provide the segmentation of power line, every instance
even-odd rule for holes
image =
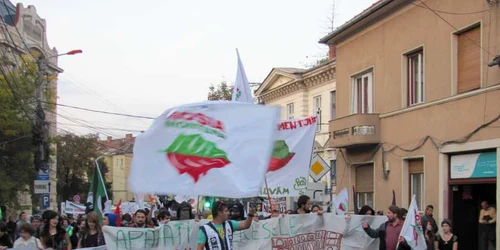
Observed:
[[[455,15],[466,15],[477,14],[485,12],[491,11],[491,8],[486,9],[477,11],[469,12],[451,12],[439,10],[433,9],[435,12],[444,14]],[[430,9],[429,8],[417,4],[412,2],[407,2],[415,6],[426,9]]]
[[[93,94],[105,102],[106,102],[112,106],[120,112],[126,112],[126,111],[111,102],[94,91],[88,87],[86,86],[75,78],[73,80],[78,84],[85,88],[86,89],[92,94]],[[137,118],[136,119],[138,120],[147,125],[148,125],[147,123]]]
[[[0,142],[0,146],[2,146],[6,144],[20,140],[26,138],[30,137],[32,135],[23,135],[25,136],[18,137],[14,139],[2,142]]]
[[[91,112],[106,114],[113,115],[129,117],[135,118],[146,119],[156,119],[153,117],[143,116],[135,115],[120,113],[104,111],[91,109],[87,108],[79,107],[68,105],[56,103],[41,101],[43,103],[53,105],[81,110]]]
[[[104,127],[100,127],[96,126],[92,128],[94,128],[98,129],[111,130],[117,131],[134,132],[142,132],[145,130],[137,130],[121,128]],[[71,126],[75,126],[84,127],[84,125],[72,124],[66,123],[62,123],[58,122],[57,124],[60,125]]]
[[[434,10],[427,5],[426,3],[421,0],[419,0],[427,9],[431,11],[439,18],[445,22],[456,31],[459,31],[459,29],[452,24],[440,15]],[[490,55],[494,56],[496,56],[484,48],[482,46],[472,39],[465,34],[461,34],[474,44],[478,46],[478,47],[486,52]]]

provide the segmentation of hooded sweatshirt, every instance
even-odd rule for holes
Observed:
[[[110,213],[107,213],[106,215],[108,218],[109,222],[109,226],[117,227],[117,223],[118,215]]]

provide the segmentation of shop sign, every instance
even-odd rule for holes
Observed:
[[[457,179],[480,178],[496,178],[497,174],[497,156],[496,152],[484,152],[482,153],[468,154],[451,156],[450,175],[451,179]]]

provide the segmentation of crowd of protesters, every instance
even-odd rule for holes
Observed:
[[[302,214],[315,213],[321,216],[324,212],[321,206],[312,204],[308,196],[304,195],[299,197],[296,210],[289,210],[283,213],[273,209],[268,217],[258,216],[254,209],[245,216],[245,209],[242,203],[225,204],[221,201],[216,202],[212,210],[206,209],[199,215],[195,214],[191,205],[186,202],[174,206],[162,207],[158,209],[153,205],[153,212],[148,209],[138,209],[132,214],[120,214],[106,213],[102,219],[93,211],[83,215],[74,216],[61,214],[51,210],[47,210],[41,215],[33,215],[28,219],[26,213],[22,212],[16,222],[11,215],[7,221],[0,221],[0,250],[11,248],[21,248],[67,250],[80,248],[95,247],[105,245],[105,241],[102,230],[102,226],[145,228],[151,228],[166,224],[173,220],[208,219],[213,221],[206,225],[214,222],[221,223],[230,222],[234,231],[241,230],[250,225],[250,221],[264,220],[289,214]],[[380,239],[379,250],[400,250],[411,249],[400,235],[408,210],[393,205],[388,207],[386,214],[388,220],[375,229],[371,228],[368,223],[363,223],[362,227],[368,236]],[[421,219],[428,250],[458,250],[458,237],[452,233],[452,222],[446,219],[441,222],[441,232],[438,232],[438,225],[433,216],[434,206],[428,205]],[[371,207],[364,205],[357,214],[367,216],[384,215],[383,211],[375,212]],[[495,213],[488,211],[489,207],[484,204],[481,220],[489,216],[496,220]],[[200,236],[199,247],[206,247],[206,231],[210,227],[204,227],[204,234]],[[346,228],[345,233],[350,232]]]

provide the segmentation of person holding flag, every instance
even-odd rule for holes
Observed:
[[[427,250],[427,244],[422,225],[422,221],[418,212],[419,210],[416,201],[415,195],[414,195],[411,202],[407,215],[400,233],[400,238],[404,238],[399,241],[403,242],[413,249],[416,250]]]
[[[367,235],[372,238],[380,238],[379,250],[402,250],[409,249],[407,244],[399,237],[403,226],[403,222],[398,216],[400,208],[392,204],[388,209],[387,214],[388,221],[380,225],[376,230],[371,228],[369,224],[365,222],[361,225]]]

